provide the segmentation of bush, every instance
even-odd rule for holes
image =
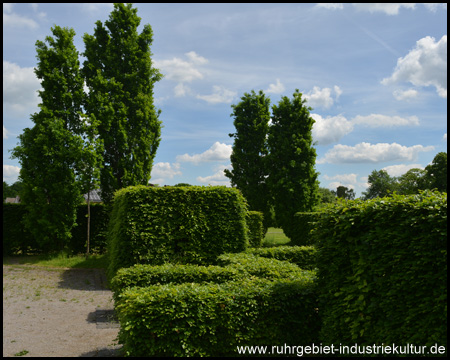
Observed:
[[[320,309],[323,320],[321,338],[324,343],[340,343],[350,345],[393,344],[446,345],[447,339],[447,193],[425,192],[419,195],[405,196],[395,195],[389,198],[379,198],[367,201],[358,200],[341,202],[324,213],[317,224],[318,252],[318,286],[321,291]]]
[[[280,345],[303,345],[317,342],[317,335],[320,324],[316,306],[315,285],[309,277],[305,279],[272,281],[263,279],[244,280],[219,284],[206,284],[188,283],[177,285],[165,285],[126,289],[120,296],[116,304],[116,309],[121,326],[119,333],[119,342],[124,344],[125,355],[132,356],[223,356],[236,355],[237,346]]]
[[[249,249],[245,252],[258,256],[268,258],[273,258],[278,260],[287,261],[291,263],[295,264],[301,268],[311,270],[316,268],[316,248],[312,246],[292,246],[283,246],[264,248],[253,249]]]
[[[23,224],[22,220],[25,214],[26,210],[23,204],[11,204],[3,203],[3,236],[2,240],[3,244],[3,256],[8,256],[20,253],[25,254],[29,251],[37,251],[41,250],[37,243],[34,239],[32,235],[28,232]]]
[[[111,288],[114,293],[116,298],[124,289],[137,286],[142,287],[153,285],[190,283],[222,283],[230,281],[236,281],[253,277],[257,277],[274,280],[282,279],[315,278],[315,272],[302,270],[296,265],[287,262],[274,259],[262,258],[254,255],[241,253],[239,254],[224,254],[219,257],[219,262],[224,266],[207,266],[174,264],[154,265],[144,265],[140,264],[127,268],[122,268],[117,271],[116,275],[111,281]]]
[[[263,223],[263,213],[256,211],[249,211],[247,218],[247,223],[249,230],[249,245],[256,248],[260,247],[263,241],[264,237],[264,232],[265,234]]]
[[[241,193],[237,189],[222,187],[167,187],[161,188],[141,186],[136,186],[116,191],[108,234],[108,251],[110,259],[108,273],[110,280],[119,268],[131,266],[135,264],[162,264],[168,262],[213,264],[218,255],[228,252],[242,252],[248,247],[247,228],[246,224],[247,204]]]

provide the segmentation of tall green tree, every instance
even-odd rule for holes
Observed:
[[[417,168],[412,168],[402,175],[397,178],[398,186],[398,193],[402,195],[408,195],[415,194],[419,193],[419,190],[425,190],[424,177],[427,171]]]
[[[439,152],[434,158],[431,164],[425,167],[424,186],[427,189],[436,189],[442,192],[447,192],[447,153],[443,152]]]
[[[336,197],[344,199],[354,200],[355,198],[355,194],[353,189],[350,189],[344,186],[338,186],[336,190],[337,191],[332,191],[332,192]]]
[[[285,95],[277,105],[272,106],[272,124],[269,129],[268,143],[269,149],[269,173],[268,182],[274,201],[276,220],[288,237],[292,237],[291,225],[296,212],[307,212],[312,210],[319,200],[318,189],[318,174],[315,169],[316,151],[313,145],[312,128],[315,121],[310,115],[311,108],[306,105],[306,100],[302,98],[302,94],[296,89],[291,100]]]
[[[42,101],[39,105],[40,111],[30,116],[35,126],[25,129],[19,137],[19,145],[12,150],[12,157],[19,159],[21,166],[19,179],[23,180],[22,201],[29,211],[24,224],[35,237],[40,245],[48,250],[61,250],[71,236],[71,230],[75,223],[76,215],[76,207],[82,200],[80,184],[76,181],[77,173],[83,153],[82,124],[81,116],[83,97],[83,80],[79,68],[78,53],[73,43],[75,30],[56,26],[52,29],[53,37],[47,35],[45,42],[36,41],[38,63],[34,73],[41,82],[42,90],[38,92]]]
[[[103,165],[100,176],[102,199],[108,203],[112,200],[114,191],[127,186],[148,183],[155,155],[160,142],[161,130],[161,121],[153,103],[153,85],[163,77],[157,69],[152,67],[150,47],[153,39],[153,34],[150,25],[145,25],[141,33],[136,31],[142,19],[137,16],[137,10],[130,4],[114,4],[114,8],[104,25],[97,20],[94,35],[84,34],[85,54],[86,59],[83,69],[87,87],[89,91],[85,111],[99,122],[98,133],[104,147],[103,156]]]
[[[396,178],[389,175],[386,170],[373,170],[371,174],[368,176],[368,180],[369,186],[366,192],[362,192],[362,198],[366,200],[373,199],[377,197],[383,197],[390,196],[393,192],[398,190],[398,183]]]
[[[246,93],[241,97],[241,101],[236,105],[232,105],[233,111],[231,115],[234,119],[235,133],[228,135],[234,139],[231,157],[232,170],[225,169],[225,175],[231,180],[231,185],[237,187],[242,193],[248,202],[250,210],[259,211],[263,212],[264,216],[264,224],[266,229],[270,224],[270,200],[267,181],[268,171],[266,162],[268,154],[267,137],[269,128],[270,114],[270,99],[266,97],[262,91],[257,94],[252,90],[250,94]]]

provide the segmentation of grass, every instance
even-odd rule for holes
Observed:
[[[265,247],[272,247],[286,245],[290,242],[290,239],[286,236],[281,228],[276,228],[270,227],[267,232],[264,240],[262,246]]]
[[[56,254],[44,255],[12,256],[3,258],[3,265],[33,265],[54,268],[101,268],[106,269],[108,264],[106,255],[91,255],[87,258],[82,254],[71,256],[64,253],[54,253]],[[276,228],[269,228],[263,241],[262,247],[269,247],[285,245],[290,242],[290,239],[285,236],[282,229]]]

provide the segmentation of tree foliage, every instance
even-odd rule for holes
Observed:
[[[35,70],[36,77],[40,79],[43,90],[38,92],[41,98],[40,111],[30,116],[35,126],[25,129],[19,137],[20,143],[12,152],[13,158],[18,158],[22,166],[19,178],[23,181],[22,200],[28,210],[28,215],[25,219],[25,224],[41,245],[51,249],[62,249],[70,236],[76,217],[76,207],[81,201],[81,189],[77,179],[83,154],[82,123],[80,116],[82,108],[83,94],[83,80],[79,67],[78,52],[73,44],[74,30],[56,26],[52,29],[53,37],[47,36],[44,42],[40,41],[36,42],[38,64]]]
[[[316,150],[313,146],[312,128],[315,121],[310,115],[311,108],[306,106],[306,100],[302,98],[302,94],[296,89],[291,100],[285,95],[277,105],[272,106],[272,124],[269,130],[268,142],[269,152],[269,172],[268,183],[274,200],[275,212],[277,223],[281,226],[288,237],[292,237],[290,231],[295,213],[311,211],[318,202],[319,198],[318,191],[318,174],[315,169]]]
[[[336,190],[337,191],[332,191],[332,192],[335,196],[339,198],[352,200],[355,199],[355,194],[353,189],[350,189],[344,186],[338,186]]]
[[[158,70],[152,67],[150,47],[153,40],[153,34],[150,25],[146,24],[139,35],[137,31],[141,18],[137,16],[137,9],[133,9],[131,4],[115,4],[109,18],[104,25],[97,20],[94,35],[84,34],[84,40],[86,48],[84,55],[86,59],[83,70],[89,92],[85,110],[94,120],[99,121],[98,133],[103,142],[103,167],[100,175],[103,201],[110,202],[115,190],[132,185],[147,184],[149,180],[154,158],[160,142],[161,130],[161,123],[158,112],[153,105],[153,91],[154,83],[160,80],[162,76]]]
[[[253,89],[251,93],[245,93],[240,102],[236,105],[232,105],[233,111],[231,115],[234,119],[235,133],[228,135],[234,138],[233,150],[231,156],[231,160],[232,170],[225,169],[225,174],[230,180],[232,185],[238,188],[247,200],[251,210],[263,212],[266,229],[270,223],[270,199],[268,186],[266,180],[268,175],[267,162],[268,151],[267,142],[267,135],[269,127],[270,115],[270,99],[266,97],[261,90],[257,95]]]

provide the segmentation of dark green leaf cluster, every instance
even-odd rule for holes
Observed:
[[[248,249],[247,252],[261,257],[271,258],[275,259],[289,262],[295,264],[301,268],[301,269],[312,270],[316,268],[316,248],[313,246],[292,246],[281,246],[264,248],[252,249]]]
[[[316,341],[321,322],[316,309],[316,288],[314,282],[314,274],[300,269],[294,265],[270,259],[264,259],[249,255],[231,254],[222,257],[230,263],[223,267],[216,266],[166,265],[152,267],[140,265],[127,269],[120,269],[112,284],[119,286],[139,285],[125,288],[116,294],[116,308],[121,326],[119,341],[124,344],[124,351],[127,356],[236,356],[236,346],[259,345],[309,344]],[[275,274],[277,268],[281,269]]]
[[[249,211],[247,217],[247,223],[249,231],[249,245],[252,247],[260,247],[263,241],[265,233],[263,223],[263,213],[256,211]]]
[[[321,290],[321,300],[320,307],[323,318],[322,341],[329,343],[339,343],[352,345],[391,344],[445,345],[447,341],[447,194],[427,191],[416,195],[404,196],[398,195],[366,201],[343,201],[323,213],[317,223],[315,235],[318,240],[318,285]]]
[[[315,227],[315,223],[318,219],[321,213],[322,212],[299,212],[294,215],[293,223],[289,226],[291,230],[292,235],[290,244],[297,245],[312,245],[314,242],[314,237],[312,236],[312,232]]]
[[[248,232],[246,223],[247,205],[241,193],[236,189],[221,187],[167,187],[161,188],[141,186],[136,186],[116,191],[108,235],[108,250],[110,258],[109,274],[111,278],[119,268],[131,266],[135,264],[161,264],[168,262],[197,263],[212,263],[222,253],[244,251],[248,246]]]

